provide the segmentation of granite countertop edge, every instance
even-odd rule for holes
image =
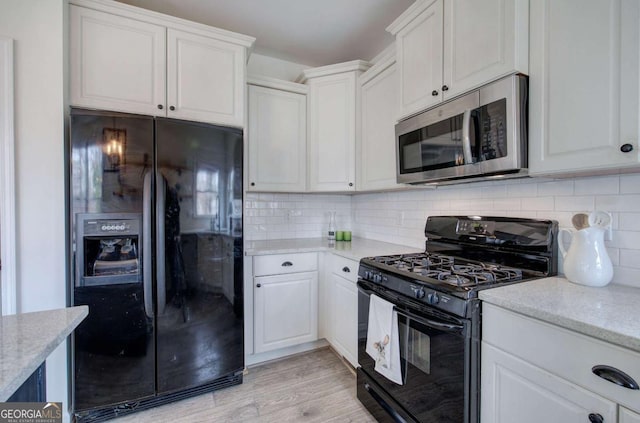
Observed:
[[[595,288],[574,284],[561,277],[553,277],[481,291],[479,296],[482,301],[570,330],[635,351],[640,353],[640,321],[635,310],[640,302],[640,289],[621,285],[611,284],[605,287]]]
[[[61,309],[4,316],[0,318],[0,401],[6,401],[21,385],[72,332],[89,313],[88,306],[79,306]]]

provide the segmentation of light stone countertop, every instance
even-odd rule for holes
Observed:
[[[320,238],[304,238],[300,239],[286,239],[255,241],[248,241],[245,246],[245,253],[249,256],[257,255],[280,254],[311,252],[331,252],[346,258],[358,261],[364,257],[394,254],[400,254],[420,252],[425,250],[402,245],[360,238],[355,238],[350,242],[334,242],[332,246],[327,239]]]
[[[81,306],[54,310],[4,316],[0,318],[0,402],[6,401],[41,364],[58,345],[63,342],[88,314],[88,306]]]
[[[561,277],[552,277],[480,291],[479,297],[483,301],[553,324],[636,351],[640,353],[640,289],[626,286],[611,284],[604,287],[589,287],[572,283]]]

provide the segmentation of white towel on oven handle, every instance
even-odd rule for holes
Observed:
[[[379,373],[395,383],[402,385],[403,384],[400,360],[398,317],[393,304],[371,293],[370,297],[368,323],[366,351],[375,361],[375,370]]]

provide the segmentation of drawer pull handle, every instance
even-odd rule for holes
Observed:
[[[262,287],[261,286],[261,284],[259,283],[255,286],[258,288]]]
[[[342,268],[342,271],[346,273],[350,273],[351,272],[349,267],[346,266]]]
[[[591,413],[588,417],[590,422],[593,423],[604,423],[604,419],[601,414]]]
[[[293,263],[289,261],[286,261],[281,264],[282,267],[289,267],[293,266]]]
[[[592,368],[592,372],[596,375],[608,381],[618,385],[625,388],[635,390],[639,390],[640,388],[637,382],[630,376],[620,370],[610,366],[604,365],[597,365]]]

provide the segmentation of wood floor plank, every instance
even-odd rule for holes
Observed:
[[[116,420],[120,423],[169,422],[174,423],[211,422],[274,423],[293,422],[326,423],[371,423],[376,422],[356,398],[356,384],[354,372],[328,347],[249,368],[242,385],[228,388],[134,414]]]

